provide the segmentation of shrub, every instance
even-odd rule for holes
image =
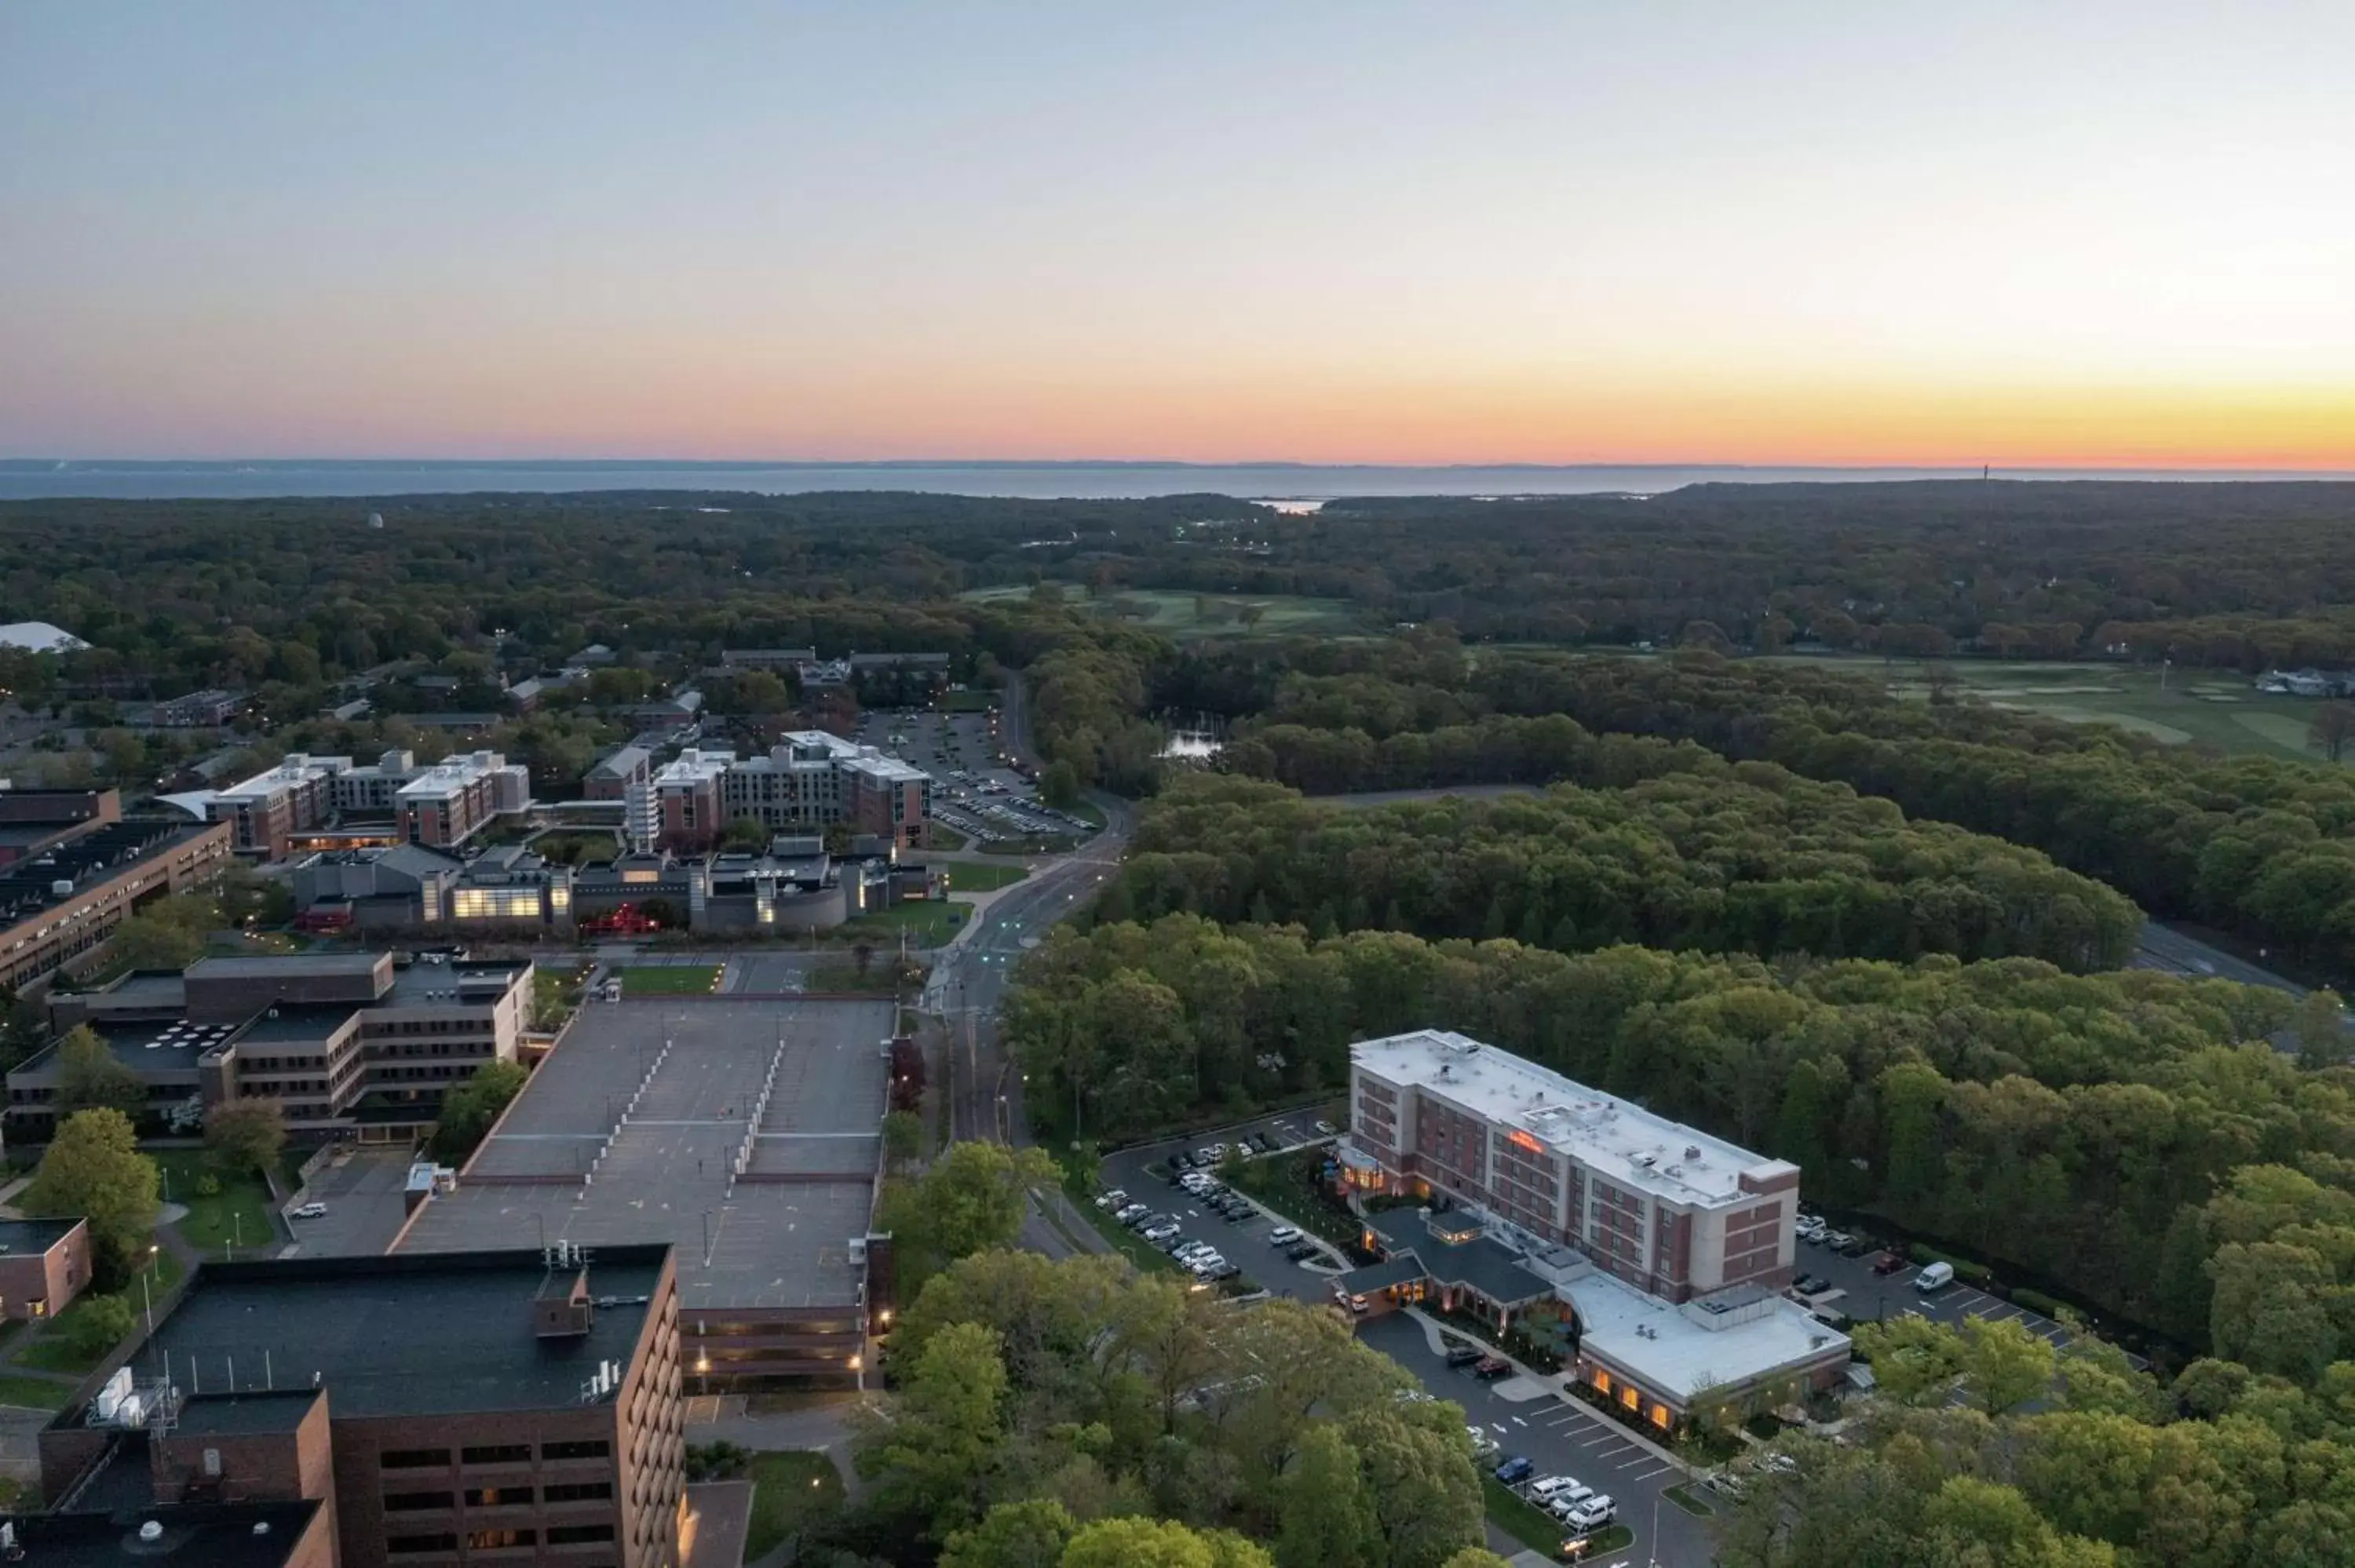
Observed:
[[[1984,1287],[1992,1283],[1992,1271],[1987,1267],[1917,1243],[1908,1248],[1909,1255],[1915,1263],[1922,1265],[1942,1262],[1951,1265],[1957,1278],[1973,1285]]]
[[[2021,1287],[2011,1291],[2011,1299],[2018,1305],[2046,1317],[2057,1319],[2064,1309],[2063,1304],[2051,1297],[2030,1288]]]
[[[222,1183],[217,1175],[209,1171],[204,1171],[197,1176],[195,1185],[196,1194],[200,1197],[214,1197],[219,1195]]]
[[[94,1361],[108,1353],[132,1331],[136,1317],[127,1299],[119,1296],[92,1296],[84,1300],[67,1326],[68,1343],[80,1357]]]

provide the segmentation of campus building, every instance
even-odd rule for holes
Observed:
[[[683,1368],[690,1394],[798,1386],[858,1387],[871,1366],[870,1335],[887,1330],[893,1306],[890,1239],[873,1234],[895,1009],[890,1002],[707,997],[595,1003],[585,1009],[447,1189],[417,1206],[392,1248],[396,1256],[535,1245],[539,1237],[593,1248],[660,1240],[677,1248]]]
[[[775,831],[808,831],[847,821],[860,832],[885,836],[900,847],[921,847],[928,843],[927,823],[931,808],[931,777],[925,771],[879,750],[819,730],[790,733],[765,756],[731,762],[721,778],[721,803],[728,818],[751,817]]]
[[[225,825],[193,823],[181,817],[120,817],[113,791],[0,791],[0,844],[13,839],[16,859],[0,859],[0,985],[22,992],[103,945],[122,921],[148,901],[214,884],[230,859],[231,831]]]
[[[1778,1289],[1789,1283],[1795,1263],[1798,1168],[1758,1155],[1456,1033],[1423,1031],[1352,1046],[1350,1145],[1364,1182],[1391,1191],[1437,1194],[1481,1208],[1545,1243],[1574,1245],[1600,1269],[1673,1302],[1747,1282]]]
[[[531,804],[527,770],[495,751],[478,750],[421,767],[407,750],[388,750],[372,764],[357,765],[350,758],[292,754],[270,769],[211,794],[201,802],[207,818],[230,825],[239,853],[277,860],[302,847],[339,847],[335,829],[348,829],[353,842],[399,842],[449,849],[464,844],[498,816],[519,814]]]
[[[1335,1290],[1357,1312],[1418,1302],[1555,1336],[1574,1380],[1634,1420],[1672,1429],[1698,1409],[1776,1405],[1838,1383],[1850,1360],[1849,1339],[1782,1294],[1794,1271],[1799,1171],[1461,1035],[1422,1031],[1353,1045],[1349,1131],[1336,1152],[1335,1175],[1350,1190],[1429,1198],[1430,1208],[1369,1213],[1361,1243],[1381,1261],[1340,1276]]]
[[[239,1098],[274,1097],[298,1137],[346,1133],[372,1141],[404,1141],[433,1122],[443,1093],[493,1059],[513,1060],[527,1017],[532,975],[529,961],[471,964],[423,961],[401,966],[388,953],[320,953],[287,957],[208,958],[180,973],[136,971],[101,990],[56,999],[50,1011],[53,1033],[85,1025],[145,1085],[148,1111],[157,1117]],[[7,1074],[6,1132],[11,1139],[46,1140],[53,1129],[59,1067],[54,1044]]]
[[[223,1510],[258,1510],[240,1543],[250,1555],[192,1554],[211,1568],[455,1568],[493,1563],[556,1568],[678,1568],[685,1507],[682,1374],[677,1293],[670,1248],[643,1245],[450,1255],[326,1258],[200,1265],[186,1290],[157,1305],[155,1322],[83,1385],[97,1392],[58,1415],[38,1436],[42,1489],[65,1520],[113,1517],[116,1540],[136,1531],[149,1559],[170,1556],[179,1531],[202,1529]],[[91,1526],[57,1523],[59,1539]]]
[[[78,1217],[64,1219],[0,1219],[0,1317],[15,1321],[53,1317],[65,1310],[93,1277],[91,1244],[86,1220]]]

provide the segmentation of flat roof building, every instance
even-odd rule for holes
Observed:
[[[869,1238],[879,1174],[893,1006],[886,1001],[734,1001],[720,997],[592,1004],[582,1012],[456,1179],[455,1190],[419,1206],[394,1246],[398,1255],[474,1250],[547,1239],[592,1246],[661,1240],[677,1247],[679,1302],[691,1392],[720,1392],[789,1383],[858,1383],[873,1316],[890,1311],[888,1245]]]
[[[1335,1155],[1339,1179],[1352,1187],[1432,1198],[1433,1209],[1369,1215],[1365,1237],[1383,1263],[1340,1277],[1337,1290],[1369,1308],[1437,1298],[1504,1325],[1519,1314],[1561,1318],[1574,1380],[1636,1418],[1670,1429],[1697,1407],[1769,1405],[1837,1382],[1849,1359],[1849,1340],[1780,1292],[1793,1277],[1799,1171],[1788,1162],[1762,1156],[1457,1033],[1421,1031],[1353,1045],[1349,1129]],[[1560,1305],[1543,1301],[1534,1287],[1545,1281]]]
[[[55,1317],[71,1304],[92,1278],[91,1245],[86,1221],[80,1218],[0,1220],[0,1313],[14,1321]]]
[[[101,947],[142,901],[214,884],[229,860],[231,835],[227,825],[192,823],[184,818],[135,816],[114,821],[97,819],[87,829],[62,839],[52,839],[0,870],[0,985],[22,991]]]
[[[155,1327],[100,1371],[97,1395],[61,1413],[39,1436],[44,1493],[75,1507],[166,1510],[222,1504],[315,1504],[332,1521],[336,1563],[349,1568],[456,1568],[464,1563],[527,1562],[567,1568],[678,1568],[684,1448],[677,1300],[669,1248],[640,1245],[413,1256],[323,1258],[200,1265],[186,1292],[159,1308]]]
[[[821,828],[841,821],[862,832],[886,837],[901,848],[927,844],[932,779],[928,773],[880,750],[818,730],[790,732],[766,754],[729,765],[721,780],[722,805],[727,818],[751,817],[773,830]]]
[[[148,1110],[158,1117],[240,1098],[277,1098],[297,1135],[350,1132],[370,1141],[403,1140],[433,1121],[443,1094],[493,1059],[514,1059],[527,1015],[532,975],[529,961],[398,964],[388,952],[205,959],[178,974],[149,971],[123,977],[105,989],[55,999],[50,1023],[58,1033],[85,1023],[146,1086]],[[53,1131],[59,1069],[54,1044],[7,1073],[6,1129],[11,1137],[42,1141]]]
[[[1593,1089],[1499,1049],[1450,1033],[1422,1031],[1352,1045],[1350,1144],[1381,1183],[1401,1190],[1427,1189],[1481,1207],[1544,1243],[1573,1245],[1603,1268],[1650,1293],[1676,1300],[1743,1283],[1786,1286],[1795,1262],[1798,1170]]]

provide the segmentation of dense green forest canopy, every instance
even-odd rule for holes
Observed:
[[[1350,1042],[1425,1026],[1461,1031],[1801,1166],[1817,1201],[1864,1209],[2054,1281],[2074,1295],[2195,1345],[2216,1341],[2270,1369],[2307,1375],[2355,1349],[2355,1229],[2327,1242],[2304,1234],[2307,1299],[2328,1330],[2258,1345],[2250,1299],[2218,1288],[2218,1249],[2355,1216],[2355,1069],[2306,1067],[2265,1042],[2290,1022],[2292,1001],[2280,991],[2134,969],[2073,977],[2028,959],[1964,964],[1941,955],[1905,963],[1662,952],[1631,946],[1569,955],[1510,940],[1438,941],[1391,930],[1316,937],[1297,926],[1219,925],[1189,914],[1057,933],[1027,961],[1007,1018],[1042,1107],[1078,1103],[1089,1136],[1115,1139],[1291,1093],[1345,1086]],[[2244,1180],[2275,1193],[2262,1213],[2218,1198]]]
[[[1542,795],[1474,801],[1453,798],[1361,809],[1309,801],[1275,786],[1213,777],[1184,778],[1145,808],[1130,861],[1101,907],[1110,916],[1190,910],[1225,919],[1299,920],[1319,930],[1385,927],[1439,937],[1516,937],[1530,944],[1576,951],[1630,940],[1665,948],[1900,958],[1937,950],[1973,959],[2026,954],[2080,969],[2121,963],[2134,949],[2141,916],[2127,899],[2028,850],[1937,823],[1910,822],[1891,803],[1803,779],[1773,764],[1732,765],[1700,748],[1625,737],[1588,738],[1564,721],[1558,785]]]

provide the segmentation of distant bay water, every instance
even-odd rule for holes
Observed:
[[[1516,496],[1595,493],[1654,494],[1703,482],[1851,482],[1977,478],[1978,468],[1863,468],[1547,465],[1435,466],[1242,464],[1226,465],[1143,462],[976,462],[770,463],[646,461],[71,461],[0,459],[0,499],[76,497],[143,500],[293,497],[383,497],[419,493],[546,493],[633,490],[797,493],[833,491],[899,491],[992,497],[1114,499],[1200,493],[1304,503],[1357,495]],[[2355,471],[1996,469],[1995,477],[2018,480],[2275,481],[2355,480]]]

